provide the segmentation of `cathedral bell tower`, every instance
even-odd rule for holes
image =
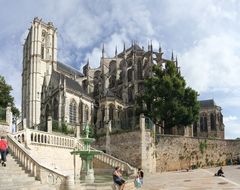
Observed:
[[[23,61],[22,84],[22,118],[26,120],[26,124],[28,128],[32,128],[40,123],[41,99],[42,87],[45,75],[51,75],[52,71],[56,66],[57,60],[57,30],[51,22],[45,23],[40,19],[36,17],[33,21],[23,47]]]

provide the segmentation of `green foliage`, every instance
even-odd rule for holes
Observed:
[[[200,142],[199,145],[199,149],[202,154],[205,152],[203,151],[207,149],[207,141],[205,140],[204,142]]]
[[[6,82],[3,76],[0,76],[0,107],[5,108],[9,105],[7,104],[10,103],[12,107],[12,111],[14,116],[18,117],[20,113],[18,109],[16,108],[14,103],[14,99],[11,95],[12,87],[6,83]]]
[[[6,122],[6,109],[1,107],[0,108],[0,121],[4,122],[5,120]]]
[[[67,124],[63,122],[61,124],[61,128],[59,125],[58,121],[54,120],[52,122],[52,130],[56,132],[60,132],[66,134],[74,134],[74,129],[70,128],[68,128]]]
[[[164,128],[171,128],[177,126],[187,126],[193,123],[198,120],[199,110],[199,104],[197,100],[198,93],[189,87],[186,87],[186,83],[184,79],[177,70],[173,62],[167,61],[165,65],[165,69],[162,69],[160,65],[154,65],[152,69],[154,75],[144,81],[145,94],[140,94],[137,98],[137,113],[143,113],[152,119],[155,124],[161,124],[164,120]]]

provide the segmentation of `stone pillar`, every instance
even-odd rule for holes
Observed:
[[[109,121],[108,125],[107,123],[106,136],[106,152],[107,154],[111,154],[111,141],[110,137],[111,129],[111,121]]]
[[[74,177],[72,176],[66,176],[64,181],[63,182],[60,187],[60,190],[73,190],[74,188]]]
[[[76,138],[80,138],[80,124],[77,124],[76,127]]]
[[[9,127],[9,131],[10,133],[10,129],[12,125],[12,120],[13,118],[12,117],[11,104],[7,104],[9,105],[6,107],[6,122],[8,123]]]
[[[105,113],[104,122],[108,122],[109,120],[109,106],[107,104],[105,108]]]
[[[207,134],[208,132],[207,137],[211,136],[211,122],[210,113],[207,112],[207,127],[208,131]]]
[[[25,117],[23,120],[23,130],[27,128],[27,124],[26,119]]]
[[[197,122],[197,137],[200,137],[202,133],[200,124],[200,120],[201,116],[200,116],[198,121]]]
[[[141,148],[141,168],[147,173],[149,173],[149,168],[147,168],[145,164],[147,163],[145,163],[146,159],[146,149],[145,134],[146,133],[145,126],[145,117],[142,113],[140,116],[140,122],[141,138],[141,146],[140,144]]]
[[[31,142],[31,137],[29,136],[31,136],[30,132],[28,128],[23,129],[25,130],[24,139],[24,141],[25,147],[29,147],[28,146]]]
[[[146,173],[152,173],[156,172],[156,160],[154,152],[155,152],[155,139],[156,138],[152,137],[152,133],[155,137],[155,127],[153,127],[153,129],[149,131],[148,129],[146,132],[145,125],[145,118],[143,114],[141,114],[140,116],[140,120],[141,138],[141,167],[145,172]]]
[[[52,133],[52,117],[50,116],[48,116],[47,125],[47,132]]]

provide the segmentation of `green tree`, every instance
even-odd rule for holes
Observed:
[[[165,68],[163,68],[159,65],[154,65],[152,68],[153,75],[149,78],[144,81],[144,93],[140,94],[137,98],[137,112],[142,113],[151,118],[155,124],[160,126],[164,120],[164,128],[169,129],[175,126],[187,126],[194,123],[198,119],[199,111],[199,104],[197,100],[198,93],[189,87],[186,87],[186,83],[184,79],[178,71],[174,63],[170,61],[166,61]]]
[[[0,76],[0,107],[5,108],[9,105],[7,104],[10,103],[12,107],[12,111],[14,116],[17,117],[18,117],[20,113],[18,109],[16,108],[14,103],[14,99],[11,95],[12,87],[6,83],[6,82],[3,76]]]

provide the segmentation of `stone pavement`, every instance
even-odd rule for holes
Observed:
[[[144,186],[140,189],[143,190],[198,190],[219,190],[223,189],[234,190],[240,190],[240,165],[238,166],[224,166],[223,169],[226,177],[217,177],[213,175],[220,168],[212,168],[202,169],[190,170],[189,172],[185,171],[179,171],[159,173],[152,175],[146,175],[144,179]]]

